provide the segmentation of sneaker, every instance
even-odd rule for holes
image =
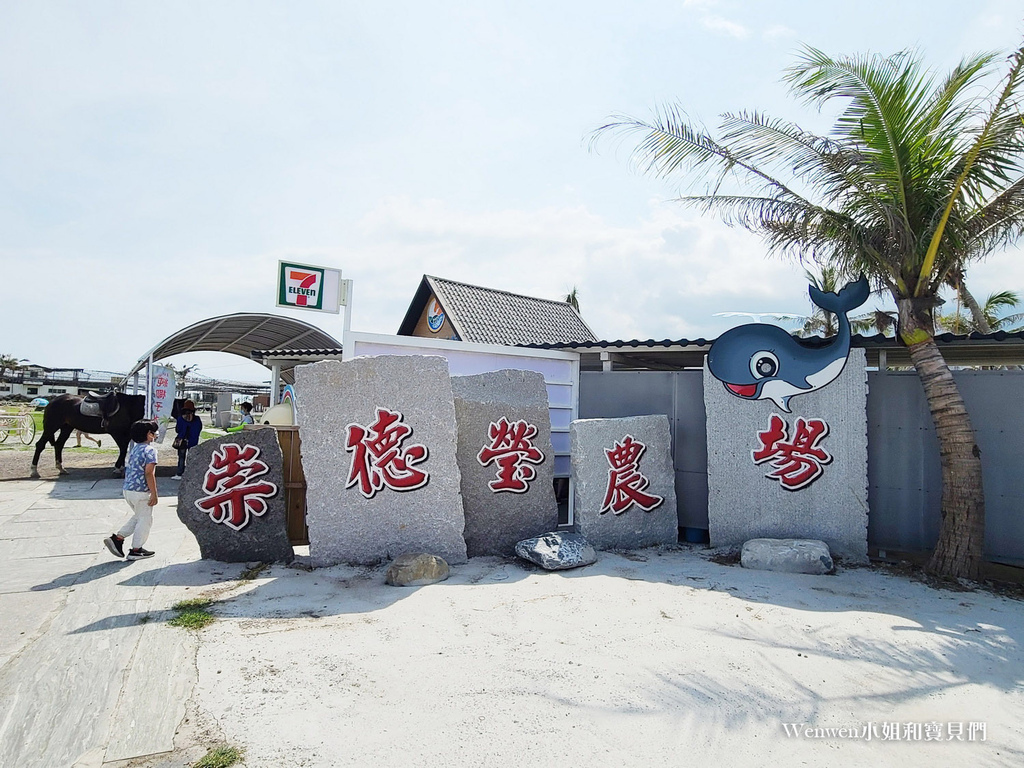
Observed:
[[[119,539],[114,535],[113,535],[103,540],[103,542],[111,553],[116,557],[123,559],[125,556],[123,549],[123,539]]]
[[[152,551],[147,550],[143,548],[138,548],[129,550],[127,557],[128,560],[137,560],[152,557],[156,554]]]
[[[182,478],[182,476],[177,474],[173,476],[170,478],[173,480],[181,480]]]

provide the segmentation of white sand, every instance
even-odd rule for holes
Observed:
[[[216,719],[230,742],[247,748],[246,766],[680,766],[689,765],[782,766],[950,765],[1005,766],[1024,764],[1024,699],[1022,695],[1024,603],[983,593],[947,592],[865,568],[822,577],[768,573],[714,564],[696,551],[683,549],[622,556],[602,552],[596,566],[551,574],[492,558],[474,559],[441,584],[412,589],[384,586],[382,569],[333,568],[309,572],[276,566],[245,593],[217,607],[220,620],[201,633],[197,705]],[[786,737],[783,723],[876,729],[872,739]],[[884,723],[941,725],[943,741],[882,741]],[[967,741],[971,722],[984,723],[986,741]],[[963,723],[964,742],[948,742],[949,723]]]

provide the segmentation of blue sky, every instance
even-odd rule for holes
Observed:
[[[156,342],[191,322],[237,311],[274,311],[275,265],[280,258],[341,268],[354,281],[353,328],[393,334],[423,273],[554,299],[577,285],[584,317],[602,339],[712,337],[737,321],[713,317],[722,310],[805,312],[808,305],[800,267],[766,257],[758,239],[673,205],[678,186],[638,175],[629,168],[627,147],[604,141],[592,152],[588,134],[614,112],[646,117],[657,104],[680,102],[691,117],[712,126],[721,111],[756,108],[822,131],[829,121],[788,97],[780,75],[803,42],[835,54],[920,48],[932,66],[943,71],[968,52],[1011,49],[1024,35],[1020,4],[1003,0],[833,3],[685,0],[674,2],[377,2],[59,3],[6,1],[0,9],[0,254],[5,293],[0,351],[50,366],[125,369]],[[976,295],[1007,287],[1024,291],[1024,267],[1017,251],[993,256],[969,272]],[[263,370],[230,356],[202,355],[200,372],[224,378],[263,378]],[[294,311],[295,316],[340,336],[341,317]],[[113,343],[95,346],[96,327]]]

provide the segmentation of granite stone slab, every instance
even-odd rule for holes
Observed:
[[[822,389],[790,399],[791,413],[786,413],[771,401],[750,401],[733,396],[705,369],[704,376],[708,461],[708,506],[710,542],[712,547],[735,546],[754,538],[823,540],[834,554],[860,562],[867,561],[868,494],[867,489],[867,380],[864,349],[852,349],[842,374]],[[798,419],[806,425],[817,418],[828,427],[813,445],[815,451],[829,459],[818,461],[820,473],[802,485],[791,480],[792,491],[777,477],[789,473],[794,480],[811,451],[799,449],[787,466],[781,453],[757,463],[753,454],[764,447],[758,433],[769,433],[775,416],[785,433],[783,444],[798,442]]]
[[[491,555],[512,556],[518,541],[556,528],[558,521],[557,504],[553,488],[554,456],[551,444],[550,412],[544,376],[540,373],[520,370],[501,370],[477,375],[452,377],[458,433],[458,460],[465,517],[465,537],[468,556]]]
[[[177,513],[179,518],[197,538],[202,558],[227,562],[272,561],[290,562],[294,555],[287,533],[283,475],[283,455],[274,428],[246,429],[247,430],[203,442],[189,450],[188,461],[179,487]]]
[[[575,420],[570,426],[573,477],[575,490],[575,528],[597,549],[629,549],[664,544],[675,544],[678,540],[678,518],[669,419],[664,414],[613,419],[595,419]]]
[[[311,560],[316,567],[339,563],[376,564],[410,551],[438,555],[451,565],[466,562],[465,523],[456,455],[457,431],[451,381],[446,359],[435,356],[369,356],[346,361],[327,361],[296,367],[297,415],[302,443],[302,461],[307,483],[307,515]]]

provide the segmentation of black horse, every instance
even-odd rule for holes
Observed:
[[[52,399],[44,409],[42,435],[37,443],[32,463],[32,477],[38,477],[37,466],[42,453],[48,443],[54,445],[56,466],[60,474],[68,474],[62,464],[62,450],[71,433],[76,429],[92,434],[110,434],[120,449],[114,470],[116,474],[123,471],[126,453],[130,440],[130,425],[145,416],[145,395],[132,395],[111,391],[101,395],[90,394],[88,398],[65,394]]]

